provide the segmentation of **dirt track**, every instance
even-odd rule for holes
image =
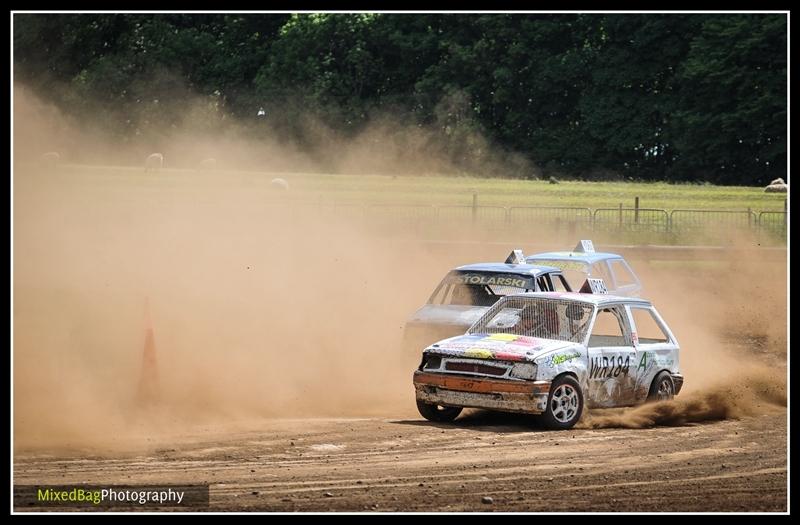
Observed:
[[[169,447],[113,459],[77,454],[60,456],[18,454],[15,463],[15,483],[167,484],[210,483],[210,511],[500,511],[613,511],[787,511],[786,412],[744,419],[648,429],[620,429],[544,431],[531,418],[478,411],[465,414],[453,425],[431,424],[412,414],[400,419],[326,419],[261,421],[255,430],[219,438],[210,430],[181,438]],[[481,502],[486,495],[494,499],[492,504]]]

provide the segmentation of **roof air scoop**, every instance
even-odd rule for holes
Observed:
[[[522,249],[514,249],[509,255],[505,261],[506,264],[524,264],[525,260]]]
[[[594,253],[595,251],[593,246],[593,242],[590,240],[581,240],[578,244],[574,250],[574,252],[583,253]]]

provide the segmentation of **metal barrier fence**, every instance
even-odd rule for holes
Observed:
[[[650,208],[639,208],[629,209],[621,208],[600,208],[595,210],[593,216],[593,230],[598,231],[636,231],[659,232],[669,232],[670,223],[668,214],[666,210]]]
[[[751,228],[758,225],[758,218],[755,213],[750,210],[742,211],[710,210],[691,210],[675,209],[670,214],[671,230],[680,232],[701,229],[705,230],[712,229],[734,229]]]
[[[591,209],[580,207],[553,207],[545,206],[541,207],[529,206],[519,206],[508,208],[508,222],[519,224],[527,224],[533,221],[537,222],[554,223],[571,223],[591,227],[593,219]]]
[[[573,232],[635,232],[678,233],[736,231],[746,229],[778,237],[787,235],[788,211],[716,210],[690,209],[626,208],[621,207],[592,209],[583,207],[525,206],[411,205],[309,204],[317,211],[340,219],[366,221],[376,224],[415,228],[426,228],[434,226],[466,225],[488,229],[530,225],[566,228]]]
[[[438,217],[440,220],[459,221],[470,221],[484,225],[496,225],[505,224],[507,220],[508,209],[501,206],[472,206],[450,205],[438,206]]]
[[[758,216],[758,225],[759,231],[764,232],[771,233],[783,236],[787,234],[788,212],[766,211],[761,211]]]

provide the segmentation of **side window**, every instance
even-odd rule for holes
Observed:
[[[452,286],[452,285],[442,281],[436,288],[428,300],[428,304],[434,304],[438,305],[444,303],[445,298],[449,296]]]
[[[598,312],[590,337],[589,342],[589,347],[627,346],[632,345],[625,336],[622,311],[618,308],[605,308]]]
[[[434,292],[429,300],[429,304],[440,305],[472,305],[476,304],[477,296],[479,296],[475,287],[456,283],[442,283]],[[480,294],[481,297],[486,294]]]
[[[538,291],[553,291],[553,287],[549,275],[543,275],[538,277],[536,281],[537,283]]]
[[[582,268],[580,270],[576,268],[562,268],[563,275],[570,286],[571,290],[579,290],[587,278],[587,274],[591,271],[589,265],[583,265],[579,263],[575,266]]]
[[[617,287],[632,285],[636,285],[636,280],[630,269],[624,261],[618,259],[610,261],[610,264],[616,279]]]
[[[559,274],[553,274],[550,276],[552,281],[554,291],[561,292],[567,292],[571,291],[571,290],[563,275]]]
[[[606,262],[596,262],[591,267],[591,278],[599,278],[604,280],[606,287],[610,289],[615,288],[614,283],[611,278]]]
[[[669,339],[658,323],[651,310],[644,308],[631,307],[631,311],[635,325],[638,338],[639,344],[655,344],[668,342]]]

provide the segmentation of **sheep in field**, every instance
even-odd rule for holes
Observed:
[[[212,170],[216,168],[217,164],[216,159],[212,158],[206,158],[199,163],[198,168],[200,170]]]
[[[289,186],[288,182],[284,179],[280,178],[275,178],[271,180],[270,185],[272,188],[282,190],[288,190]]]
[[[146,158],[145,163],[145,172],[152,171],[156,171],[160,170],[163,166],[164,158],[161,153],[153,153]]]
[[[784,193],[788,192],[788,186],[782,178],[777,178],[772,181],[763,191],[768,192]]]
[[[57,166],[60,162],[60,157],[59,153],[51,151],[43,154],[40,158],[40,164],[45,167],[53,167]]]

